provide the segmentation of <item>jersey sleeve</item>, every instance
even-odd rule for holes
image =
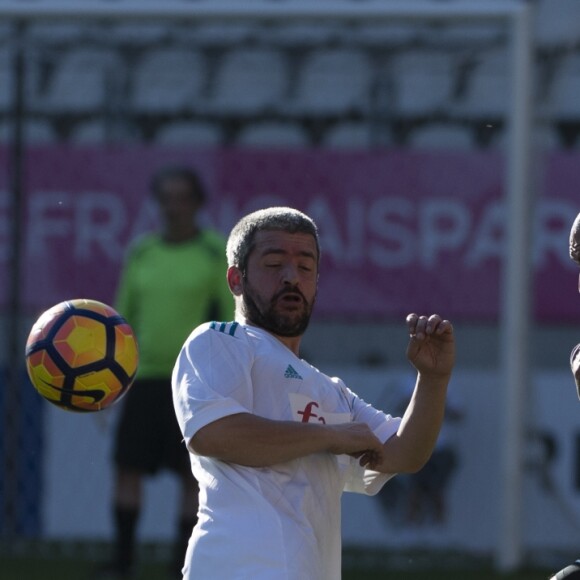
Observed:
[[[208,324],[199,326],[187,340],[178,357],[172,374],[173,399],[178,422],[187,445],[199,429],[216,420],[233,414],[252,412],[253,404],[253,393],[250,373],[253,361],[250,346],[236,323]]]
[[[343,387],[346,395],[350,400],[353,422],[365,422],[381,442],[385,442],[396,433],[402,418],[392,416],[376,409],[355,394],[348,387]],[[357,459],[352,459],[349,474],[344,489],[345,491],[359,493],[367,495],[374,495],[378,493],[385,483],[395,475],[382,473],[361,467]]]

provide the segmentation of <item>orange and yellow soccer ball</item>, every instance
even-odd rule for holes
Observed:
[[[129,389],[135,377],[139,358],[137,341],[131,327],[117,311],[104,303],[88,299],[76,299],[59,303],[43,313],[34,324],[28,336],[25,355],[28,374],[34,387],[46,400],[63,409],[81,412],[92,412],[104,410],[120,399]]]

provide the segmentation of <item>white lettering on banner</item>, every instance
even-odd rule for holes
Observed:
[[[125,248],[119,240],[126,222],[125,209],[122,200],[113,194],[107,193],[86,193],[80,197],[76,205],[75,220],[76,238],[77,242],[74,246],[76,258],[87,259],[91,257],[93,245],[100,248],[103,253],[113,261],[117,261]]]
[[[366,204],[364,199],[348,199],[346,211],[342,211],[325,196],[320,195],[313,198],[304,210],[318,222],[324,253],[330,256],[336,264],[355,266],[368,262],[382,269],[403,268],[419,263],[423,268],[432,269],[440,265],[445,253],[459,254],[465,267],[476,268],[490,261],[500,262],[505,251],[506,237],[504,204],[499,201],[493,201],[484,206],[477,217],[470,205],[458,200],[445,199],[413,201],[402,197],[380,197]],[[534,254],[537,267],[543,266],[553,253],[562,263],[570,267],[562,248],[566,246],[569,216],[576,214],[573,204],[558,200],[547,200],[539,204],[534,233]],[[215,223],[222,231],[228,231],[240,215],[257,207],[266,207],[265,201],[286,205],[287,201],[269,196],[261,196],[252,203],[236,209],[236,201],[230,197],[223,199],[217,211]]]
[[[439,257],[443,250],[459,250],[467,241],[471,223],[471,216],[468,208],[463,204],[454,200],[428,200],[420,206],[418,232],[421,239],[421,264],[428,269],[433,269],[438,265]]]
[[[7,262],[9,255],[9,246],[10,224],[9,217],[10,199],[7,191],[0,191],[0,262]]]
[[[412,263],[415,251],[417,237],[414,233],[411,226],[413,216],[416,211],[411,201],[401,198],[381,198],[372,203],[368,215],[368,222],[369,232],[387,243],[389,247],[375,242],[369,242],[368,251],[368,258],[376,265],[385,269],[406,266]],[[401,224],[402,219],[411,222],[406,226]]]
[[[505,209],[501,201],[492,201],[477,211],[466,202],[452,199],[435,199],[415,200],[403,197],[383,197],[367,200],[363,198],[349,199],[342,206],[334,202],[331,196],[319,195],[311,198],[304,210],[318,222],[323,250],[336,265],[356,267],[373,266],[383,269],[393,269],[415,266],[430,269],[440,266],[445,257],[454,256],[468,269],[478,268],[490,262],[500,263],[506,247]],[[138,206],[113,193],[105,192],[64,193],[38,191],[29,200],[26,246],[27,256],[45,258],[50,256],[56,242],[66,242],[73,258],[86,261],[98,254],[116,263],[120,261],[130,240],[153,228],[158,222],[157,207],[153,200],[145,197]],[[573,203],[561,200],[545,200],[539,203],[535,214],[532,247],[534,264],[540,269],[556,259],[566,268],[572,267],[565,252],[571,217],[577,213]],[[257,208],[289,204],[284,199],[271,195],[262,195],[251,199],[237,200],[233,196],[222,198],[212,211],[209,221],[226,234],[240,216]],[[9,253],[10,201],[8,192],[0,192],[0,260],[7,261]]]
[[[567,250],[569,233],[572,222],[578,208],[572,204],[564,201],[555,200],[548,202],[540,203],[535,214],[534,230],[535,234],[532,240],[533,256],[534,265],[538,268],[542,268],[548,263],[556,259],[565,267],[571,270],[576,270],[577,266],[569,259]]]
[[[70,194],[59,192],[40,192],[31,197],[29,208],[29,220],[28,224],[29,230],[28,242],[26,251],[28,255],[38,257],[45,256],[49,250],[49,240],[55,238],[67,238],[72,232],[69,207]]]
[[[504,253],[505,243],[505,210],[503,204],[499,202],[493,202],[484,209],[482,217],[468,246],[466,255],[464,259],[464,264],[469,268],[475,268],[480,266],[486,260],[500,261]]]
[[[158,225],[159,219],[157,204],[153,199],[147,198],[134,213],[136,216],[134,221],[130,229],[130,234],[127,240],[133,240],[144,233],[153,229]],[[124,224],[125,227],[128,224]]]
[[[320,244],[326,254],[330,254],[337,263],[341,263],[344,259],[345,250],[341,237],[337,218],[334,214],[330,205],[324,197],[319,197],[312,200],[308,208],[306,213],[312,217],[318,226],[320,234]]]
[[[28,255],[35,257],[48,257],[53,250],[50,242],[58,239],[70,241],[71,254],[75,259],[86,260],[93,258],[97,252],[114,262],[120,262],[129,241],[149,230],[156,224],[157,209],[153,200],[147,199],[131,212],[127,211],[126,202],[116,194],[105,192],[91,192],[74,194],[58,192],[38,192],[31,196],[28,209],[27,246]],[[0,235],[4,229],[3,218],[0,222]],[[0,199],[3,205],[7,195],[2,195]],[[133,216],[130,224],[128,214]],[[7,249],[1,251],[7,254]]]
[[[364,204],[355,199],[350,199],[348,202],[347,224],[348,240],[344,257],[347,264],[354,265],[361,263],[364,259],[365,216],[365,211]]]

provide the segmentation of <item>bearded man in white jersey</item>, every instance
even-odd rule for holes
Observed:
[[[417,371],[416,386],[403,418],[396,418],[364,402],[339,379],[328,377],[299,357],[300,341],[307,327],[317,294],[320,253],[317,227],[311,218],[292,208],[270,208],[247,215],[232,229],[227,246],[227,279],[236,303],[236,322],[202,324],[188,338],[175,365],[172,382],[175,409],[190,455],[192,469],[200,487],[199,519],[190,540],[183,571],[184,579],[211,580],[215,578],[265,580],[338,580],[341,576],[340,498],[344,490],[373,495],[395,474],[415,472],[426,463],[435,445],[444,415],[446,394],[454,361],[454,337],[451,323],[437,315],[408,314],[407,325],[410,338],[406,356]]]

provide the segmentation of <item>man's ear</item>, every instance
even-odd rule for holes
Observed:
[[[242,273],[239,268],[235,266],[230,266],[227,271],[227,279],[230,290],[235,296],[241,296],[243,289],[242,277]]]

